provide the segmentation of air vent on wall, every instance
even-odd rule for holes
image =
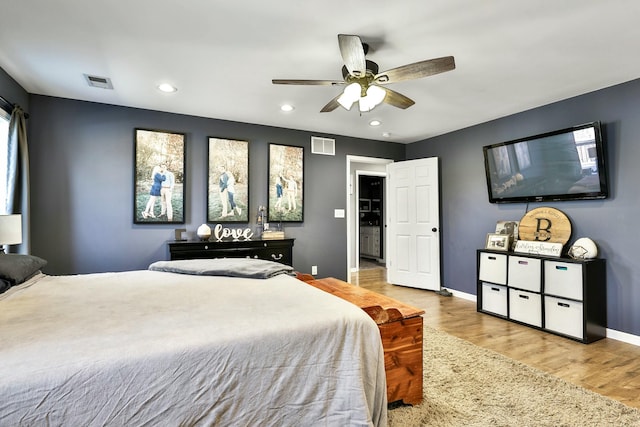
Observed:
[[[315,154],[329,155],[334,156],[335,154],[335,141],[334,139],[311,136],[311,145],[312,153]]]
[[[84,76],[89,86],[101,88],[106,89],[114,89],[110,78],[96,76],[84,74]]]

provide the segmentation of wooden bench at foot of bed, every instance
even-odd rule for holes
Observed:
[[[312,276],[302,275],[301,280],[317,288],[335,295],[360,307],[376,322],[380,330],[384,352],[388,403],[402,401],[406,404],[415,405],[421,403],[423,392],[423,322],[422,315],[424,311],[391,298],[334,278],[326,278],[314,280]]]

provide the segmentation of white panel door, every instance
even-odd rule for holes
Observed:
[[[438,158],[428,158],[387,164],[387,248],[388,252],[387,279],[389,283],[431,290],[439,290],[441,286],[440,273],[440,241],[438,173]]]

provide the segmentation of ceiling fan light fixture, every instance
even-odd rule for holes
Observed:
[[[344,108],[348,110],[352,107],[353,103],[354,103],[360,99],[361,87],[359,83],[355,82],[346,86],[344,90],[342,96],[338,97],[337,102]]]
[[[373,85],[368,88],[366,92],[366,96],[360,98],[359,102],[360,112],[367,112],[372,110],[378,105],[383,102],[386,95],[386,91],[378,86]]]
[[[408,64],[379,72],[378,64],[365,58],[369,47],[356,35],[338,34],[338,44],[343,61],[342,73],[343,81],[327,80],[272,79],[272,84],[301,85],[324,85],[328,86],[347,85],[343,92],[329,101],[320,111],[321,113],[330,112],[341,106],[347,110],[351,109],[354,102],[358,101],[360,112],[369,112],[382,102],[403,110],[415,104],[413,100],[397,92],[377,85],[417,79],[449,71],[455,70],[455,60],[453,56],[440,57]],[[355,93],[359,86],[360,94]]]

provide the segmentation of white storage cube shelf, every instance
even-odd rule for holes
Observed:
[[[582,261],[532,255],[515,254],[511,252],[499,253],[486,250],[478,250],[478,289],[477,310],[559,335],[578,340],[585,344],[606,337],[606,270],[605,260],[601,259]]]

